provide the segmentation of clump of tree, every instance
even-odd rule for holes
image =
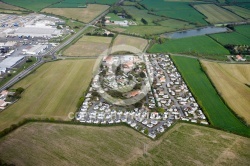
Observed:
[[[141,18],[141,22],[146,25],[149,23],[143,18]]]

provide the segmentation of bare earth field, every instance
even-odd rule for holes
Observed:
[[[62,60],[60,61],[46,63],[31,74],[16,84],[13,88],[22,87],[25,89],[21,99],[2,112],[0,112],[0,131],[8,127],[13,124],[16,124],[24,118],[29,117],[45,118],[49,117],[53,117],[56,119],[61,119],[68,120],[68,112],[75,112],[77,103],[81,95],[88,86],[92,77],[92,68],[96,60]]]
[[[207,73],[214,84],[217,90],[218,90],[220,94],[230,107],[233,110],[249,124],[250,124],[250,101],[249,103],[250,95],[250,88],[245,85],[246,84],[250,85],[250,65],[246,64],[230,64],[216,63],[204,61],[202,61],[202,63],[205,67]]]
[[[250,153],[249,149],[250,143],[250,139],[210,128],[187,124],[179,123],[162,136],[158,141],[152,141],[139,133],[129,128],[123,126],[111,127],[96,127],[59,124],[41,123],[29,123],[6,136],[0,140],[0,157],[4,162],[20,165],[47,165],[49,160],[49,165],[141,165],[223,165],[248,165],[250,161]],[[144,144],[146,144],[146,155],[143,155]]]
[[[110,53],[114,53],[121,50],[117,50],[115,47],[119,45],[124,45],[125,50],[123,51],[128,51],[128,52],[132,50],[131,49],[130,47],[134,47],[137,49],[133,50],[137,52],[142,52],[144,50],[148,43],[148,41],[142,38],[135,37],[123,35],[118,35],[115,39],[113,45],[112,52]],[[127,48],[127,50],[126,49],[126,46],[130,46]]]
[[[99,55],[109,48],[110,42],[111,44],[112,39],[111,37],[107,37],[91,36],[84,36],[64,51],[63,54],[65,56],[97,56]]]
[[[73,19],[87,23],[91,21],[99,15],[109,8],[109,6],[108,5],[90,4],[86,7],[88,8],[46,8],[42,10],[42,12],[55,14],[56,15],[62,16]]]

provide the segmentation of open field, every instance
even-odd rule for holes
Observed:
[[[6,162],[21,165],[47,165],[49,160],[50,165],[107,165],[109,166],[116,165],[181,165],[184,163],[187,165],[217,165],[221,164],[228,165],[245,165],[249,164],[250,152],[248,148],[250,145],[250,139],[232,134],[205,127],[198,126],[180,123],[175,126],[166,133],[157,141],[152,141],[139,133],[129,128],[123,126],[111,127],[97,127],[42,123],[30,123],[16,130],[0,140],[0,158]],[[147,154],[143,156],[143,147],[145,143],[147,147]]]
[[[244,18],[249,19],[250,17],[250,10],[240,7],[236,6],[223,6],[226,8],[240,16]]]
[[[23,11],[11,10],[6,9],[8,10],[5,9],[1,9],[0,7],[0,13],[9,14],[23,14]]]
[[[206,20],[212,24],[227,22],[235,22],[242,21],[244,20],[240,17],[220,7],[213,4],[202,4],[200,5],[195,5],[194,8],[195,8],[206,16],[207,18]]]
[[[250,103],[249,101],[250,97],[250,88],[245,85],[246,84],[250,85],[250,65],[246,64],[231,64],[215,63],[206,61],[202,61],[202,65],[206,68],[206,71],[216,88],[218,90],[220,94],[230,107],[230,108],[234,110],[236,114],[241,117],[249,124],[250,124],[250,111],[249,113]]]
[[[231,32],[233,33],[222,33],[214,34],[210,35],[213,39],[217,41],[223,45],[231,44],[236,45],[250,45],[250,39],[247,37],[236,32]],[[248,31],[247,33],[249,33]]]
[[[203,71],[197,59],[175,56],[171,56],[178,69],[181,73],[185,81],[196,98],[200,106],[202,106],[205,113],[212,125],[219,128],[232,132],[244,135],[250,136],[250,128],[244,125],[229,109],[224,103],[212,85],[210,81],[206,75]]]
[[[244,8],[249,9],[250,9],[250,3],[248,2],[249,3],[244,2],[246,3],[240,3],[236,5],[242,7]]]
[[[193,37],[185,38],[168,40],[163,43],[164,44],[154,44],[149,50],[149,52],[156,53],[166,52],[169,53],[181,53],[192,54],[197,55],[195,54],[201,55],[205,55],[212,58],[222,59],[226,58],[222,55],[226,55],[229,54],[228,50],[227,50],[222,46],[216,42],[212,39],[206,36],[195,36],[197,37]]]
[[[128,46],[137,48],[136,52],[140,50],[140,52],[144,52],[143,51],[147,45],[148,43],[148,41],[144,39],[136,37],[129,36],[123,35],[118,35],[115,39],[113,45],[113,47],[120,45],[126,45],[123,47]],[[117,51],[115,48],[113,48],[111,53],[113,53]],[[129,52],[130,51],[130,47],[127,51]]]
[[[236,32],[237,32],[249,38],[250,38],[250,33],[249,28],[250,30],[250,25],[241,25],[239,26],[235,26],[235,28]]]
[[[160,24],[162,26],[166,27],[165,31],[166,30],[168,32],[181,30],[194,28],[195,26],[194,24],[190,24],[190,23],[178,20],[172,19],[168,19],[163,21],[158,22],[158,24]]]
[[[43,10],[42,11],[42,12],[55,14],[56,15],[63,16],[69,18],[70,18],[87,23],[91,21],[99,15],[109,8],[110,7],[106,5],[90,4],[89,4],[87,8],[47,8]]]
[[[59,0],[20,0],[22,1],[18,0],[2,0],[2,1],[7,3],[10,4],[21,7],[22,8],[28,9],[34,11],[39,11],[55,3],[61,1]]]
[[[0,7],[1,9],[12,10],[25,10],[25,9],[15,6],[4,3],[1,1],[0,2]]]
[[[84,36],[81,38],[75,43],[68,48],[63,52],[63,55],[68,56],[96,56],[100,55],[103,52],[108,49],[110,44],[112,40],[112,38],[110,37],[89,36]]]
[[[49,7],[56,8],[70,8],[85,7],[85,5],[89,4],[93,4],[98,3],[96,4],[111,5],[118,1],[116,0],[63,0]]]
[[[67,116],[69,112],[75,112],[77,103],[78,100],[84,91],[88,86],[92,77],[92,68],[96,60],[63,60],[61,61],[46,63],[31,74],[16,84],[15,84],[14,88],[21,87],[25,89],[21,99],[2,112],[0,112],[0,131],[8,127],[13,124],[16,124],[24,118],[31,117],[39,117],[44,118],[51,117],[63,119],[68,120]]]

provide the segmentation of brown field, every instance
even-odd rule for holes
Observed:
[[[250,124],[250,101],[249,103],[250,95],[250,88],[245,85],[246,84],[250,85],[250,65],[246,64],[230,64],[216,63],[204,61],[202,61],[202,63],[205,67],[206,71],[209,76],[220,94],[230,107],[231,109],[235,111],[236,114],[241,117],[249,124]]]
[[[25,9],[15,6],[4,3],[0,1],[0,7],[1,9],[12,10],[25,10]]]
[[[109,6],[108,5],[90,4],[89,4],[87,8],[46,8],[42,10],[42,12],[55,14],[56,15],[62,16],[73,19],[87,23],[91,21],[99,15],[109,8]]]
[[[249,149],[250,143],[250,139],[210,128],[187,124],[180,123],[175,126],[166,133],[157,141],[152,141],[141,134],[129,128],[123,126],[111,127],[95,127],[75,125],[40,123],[29,123],[6,136],[0,139],[0,159],[8,163],[19,165],[106,165],[110,166],[115,165],[202,165],[228,165],[233,166],[244,165],[248,165],[250,161],[250,153]],[[146,155],[143,155],[144,144],[147,146]]]
[[[62,60],[60,61],[46,63],[31,74],[16,84],[15,84],[14,88],[21,87],[25,89],[24,93],[22,94],[22,98],[5,110],[0,113],[0,131],[1,131],[13,124],[16,124],[23,119],[27,117],[45,118],[52,117],[56,119],[61,119],[68,120],[68,112],[76,112],[76,106],[79,99],[82,94],[88,86],[92,77],[92,68],[96,60]]]
[[[130,46],[127,50],[126,49],[126,47],[123,48],[126,50],[123,50],[121,51],[129,51],[127,52],[131,51],[131,46],[134,47],[137,49],[134,51],[138,52],[140,50],[141,53],[144,50],[148,43],[148,41],[144,39],[136,37],[129,36],[123,35],[118,35],[115,39],[113,45],[114,48],[112,48],[112,52],[110,53],[114,53],[117,52],[122,50],[120,50],[118,50],[114,47],[120,45]]]
[[[68,56],[96,56],[100,55],[103,52],[108,49],[110,44],[112,40],[112,38],[110,37],[89,36],[84,36],[81,38],[75,43],[68,48],[63,52],[63,55]]]

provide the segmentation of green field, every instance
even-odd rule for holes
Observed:
[[[242,8],[250,9],[250,3],[238,3],[237,6],[244,7]]]
[[[172,19],[166,19],[166,20],[158,22],[158,24],[160,24],[162,26],[166,27],[166,29],[168,32],[181,30],[194,28],[195,26],[194,24],[190,24],[190,23],[178,20]]]
[[[227,50],[222,46],[207,36],[198,36],[194,37],[185,38],[177,39],[171,39],[166,41],[162,44],[154,44],[149,50],[150,53],[163,53],[161,52],[170,53],[182,53],[198,55],[203,55],[207,57],[219,59],[224,59],[226,58],[222,55],[226,55],[229,54],[228,50]]]
[[[250,18],[250,10],[240,7],[236,6],[223,6],[226,8],[240,16],[245,18],[248,19]]]
[[[228,165],[233,166],[244,165],[248,165],[250,161],[250,153],[249,149],[250,143],[250,139],[225,132],[205,127],[181,123],[177,124],[166,133],[157,141],[152,141],[141,134],[127,127],[122,126],[110,127],[95,127],[76,125],[55,124],[47,123],[29,123],[16,130],[0,140],[0,158],[8,164],[23,165],[105,165],[109,166],[118,165]],[[145,155],[143,155],[143,151],[144,143],[146,146]]]
[[[250,33],[249,28],[250,30],[250,25],[241,25],[239,26],[235,26],[235,28],[236,32],[237,32],[249,38],[250,38]]]
[[[23,119],[29,117],[45,118],[49,117],[53,117],[56,119],[60,118],[61,119],[69,120],[67,116],[69,112],[75,112],[76,108],[77,102],[79,98],[89,85],[92,75],[92,67],[96,60],[62,60],[60,61],[46,63],[31,74],[16,84],[13,88],[22,87],[25,89],[24,93],[22,94],[22,98],[2,112],[0,112],[0,131],[8,127],[13,124],[16,124]]]
[[[97,3],[95,4],[111,5],[118,1],[116,0],[63,0],[51,6],[53,8],[73,8],[82,7],[86,6],[87,2],[89,4],[94,4]]]
[[[240,34],[236,32],[231,32],[233,33],[224,33],[214,34],[210,35],[213,39],[217,41],[223,45],[231,44],[236,45],[250,45],[250,38],[247,37]],[[248,31],[247,33],[249,33]]]
[[[180,71],[185,81],[191,90],[194,95],[198,100],[199,105],[202,106],[209,120],[213,126],[232,132],[244,135],[250,136],[250,128],[246,127],[229,109],[223,102],[222,100],[203,71],[197,59],[176,56],[172,56],[172,58],[179,71]]]
[[[0,7],[1,9],[10,10],[25,10],[25,9],[15,6],[10,5],[5,3],[1,1],[0,2]]]
[[[110,17],[110,21],[122,21],[122,20],[125,20],[125,19],[124,19],[113,13],[108,13],[105,17]],[[126,20],[128,20],[126,19]]]

